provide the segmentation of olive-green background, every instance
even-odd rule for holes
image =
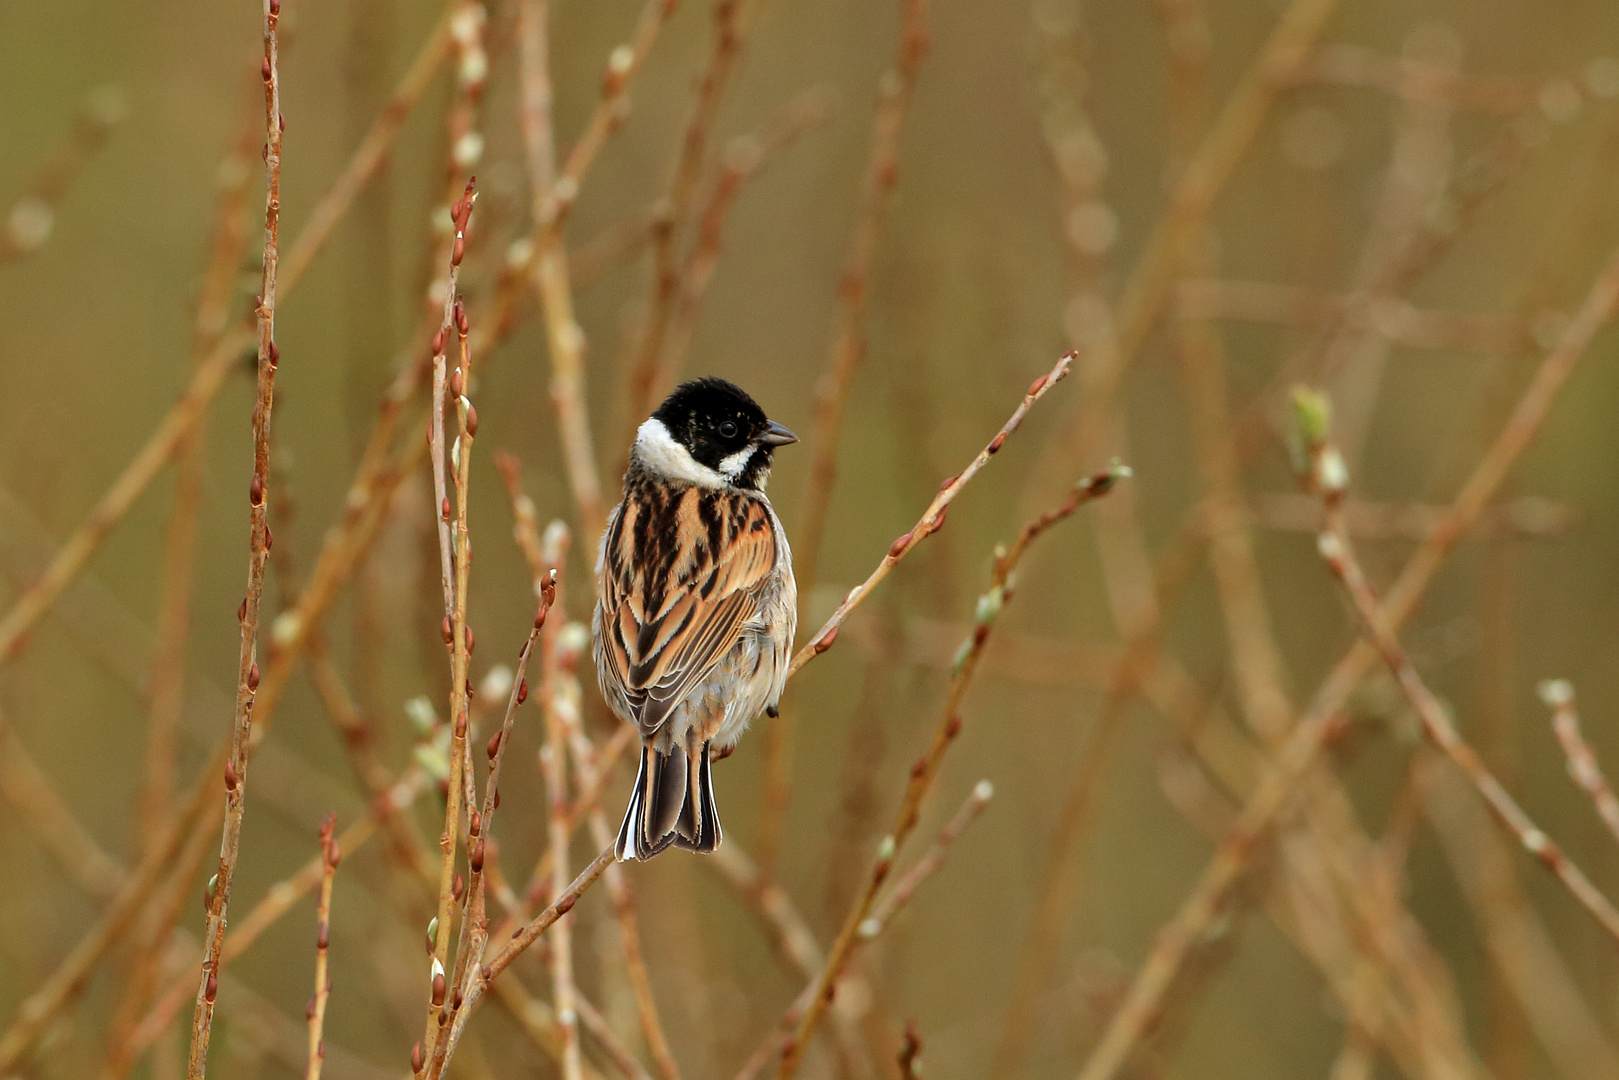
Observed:
[[[38,254],[0,265],[0,595],[11,597],[86,514],[184,386],[219,163],[256,100],[259,5],[246,2],[10,0],[0,5],[0,207],[10,207],[94,86],[121,87],[128,113],[59,204],[54,231]],[[1056,178],[1041,135],[1028,4],[937,0],[928,16],[933,41],[900,142],[900,177],[872,270],[867,352],[849,398],[819,589],[801,599],[804,624],[816,625],[1002,421],[1022,391],[1064,348],[1068,281]],[[1574,680],[1596,749],[1617,764],[1619,354],[1600,334],[1505,491],[1570,503],[1578,522],[1567,536],[1462,548],[1406,635],[1422,670],[1476,738],[1491,676],[1506,679],[1509,723],[1492,753],[1527,809],[1611,893],[1619,890],[1619,853],[1567,776],[1534,687],[1548,676]],[[715,142],[753,128],[812,84],[836,88],[829,121],[773,155],[740,194],[685,371],[734,378],[781,421],[807,435],[871,131],[871,105],[898,28],[896,5],[865,0],[761,0]],[[927,834],[981,777],[997,796],[864,968],[891,1018],[916,1018],[933,1077],[986,1076],[1055,822],[1101,696],[1095,680],[1063,666],[1013,678],[1004,646],[977,683],[922,827]],[[864,844],[880,836],[942,703],[942,667],[874,652],[881,617],[904,631],[926,617],[963,627],[1043,442],[1074,409],[1079,379],[1060,385],[953,508],[948,526],[889,579],[863,626],[803,674],[782,879],[824,941],[833,935],[870,849],[834,850],[852,775],[871,774]],[[389,171],[280,309],[275,449],[297,516],[276,535],[306,570],[341,499],[394,359],[419,321],[430,204],[441,186],[443,77],[405,127]],[[156,630],[168,473],[116,528],[85,579],[0,678],[0,708],[100,845],[130,862],[147,711],[138,687]],[[1209,857],[1210,844],[1164,800],[1156,770],[1173,730],[1137,705],[1106,774],[1100,814],[1081,854],[1083,886],[1059,941],[1027,1076],[1072,1076],[1113,997]],[[1213,215],[1228,277],[1347,289],[1387,167],[1398,104],[1379,90],[1315,85],[1283,93]],[[1531,289],[1542,329],[1573,308],[1618,235],[1614,107],[1599,99],[1546,128],[1546,140],[1410,298],[1429,307],[1508,316]],[[654,984],[687,1077],[730,1075],[797,990],[733,895],[679,852],[632,870]],[[299,228],[439,12],[430,0],[285,2],[283,238]],[[1344,1039],[1340,1010],[1309,963],[1258,913],[1237,919],[1171,1046],[1164,1076],[1256,1079],[1325,1076]],[[516,650],[532,602],[490,449],[519,456],[543,520],[573,515],[557,448],[540,320],[531,317],[481,368],[472,491],[474,675]],[[1390,503],[1449,500],[1532,358],[1394,348],[1353,491]],[[1084,21],[1095,128],[1108,156],[1103,195],[1117,222],[1104,286],[1114,295],[1166,202],[1168,69],[1156,5],[1116,2],[1054,7]],[[1575,78],[1619,47],[1619,9],[1598,0],[1345,1],[1322,38],[1395,58],[1412,31],[1449,35],[1467,73],[1525,80]],[[364,850],[339,870],[334,914],[329,1076],[400,1075],[419,1024],[421,926],[399,922],[377,851]],[[227,729],[246,541],[251,385],[244,371],[220,392],[209,419],[180,776],[187,777]],[[362,807],[319,701],[300,675],[271,738],[281,763],[254,773],[233,914],[310,856],[323,812],[351,821]],[[576,244],[653,201],[666,186],[709,38],[708,4],[685,0],[633,88],[631,118],[604,150],[568,227]],[[10,1017],[97,912],[7,808],[0,823],[0,1016]],[[407,493],[376,557],[385,630],[380,722],[393,764],[409,752],[404,700],[443,687],[431,574],[417,574],[426,502]],[[1160,328],[1126,382],[1133,492],[1150,546],[1167,541],[1201,490],[1178,361]],[[1306,532],[1263,530],[1256,545],[1293,698],[1305,701],[1350,640],[1349,620]],[[1410,904],[1451,967],[1475,1046],[1507,1076],[1553,1076],[1540,1050],[1491,1056],[1491,1039],[1516,1021],[1492,1010],[1486,952],[1438,845],[1420,828],[1410,861]],[[1117,642],[1089,519],[1053,531],[1030,557],[1003,629],[1063,641]],[[469,314],[485,311],[500,246],[525,225],[527,199],[511,47],[494,50],[478,211],[486,246],[468,259]],[[651,280],[644,255],[581,293],[589,404],[607,488],[623,450],[625,349]],[[557,130],[568,146],[594,107],[603,61],[640,12],[633,0],[564,0],[552,6]],[[1615,945],[1526,857],[1514,864],[1607,1036],[1619,1039]],[[311,976],[313,912],[305,901],[233,969],[300,1025]],[[1170,623],[1169,644],[1207,691],[1237,709],[1213,579],[1202,568]],[[536,710],[525,710],[497,830],[517,876],[544,840]],[[1375,724],[1336,758],[1374,836],[1401,781],[1408,748]],[[1210,5],[1216,98],[1223,98],[1260,46],[1281,4],[1224,0]],[[123,968],[99,977],[32,1076],[90,1075]],[[1296,331],[1233,323],[1225,333],[1233,397],[1244,405],[1303,337]],[[753,844],[764,742],[756,731],[719,773],[728,836]],[[290,1075],[241,1019],[221,1008],[217,1076]],[[551,1074],[509,1022],[489,1011],[485,1044],[501,1075]],[[796,531],[810,449],[782,450],[770,492]],[[611,922],[597,897],[582,905],[581,979],[594,989]],[[1458,162],[1484,147],[1501,118],[1463,111],[1449,128]],[[1291,491],[1284,453],[1274,440],[1244,479],[1249,492]],[[1505,648],[1489,654],[1482,600],[1492,579],[1511,597]],[[1326,128],[1337,153],[1309,168],[1287,146],[1288,125]],[[1411,545],[1364,543],[1375,584],[1387,584]],[[586,618],[587,537],[570,565],[570,617]],[[352,626],[346,599],[332,619],[340,662]],[[257,282],[256,254],[245,263],[235,313]],[[633,1042],[633,1015],[606,1002]]]

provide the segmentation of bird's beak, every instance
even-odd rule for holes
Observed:
[[[778,446],[799,442],[799,437],[784,425],[771,420],[758,440],[768,446]]]

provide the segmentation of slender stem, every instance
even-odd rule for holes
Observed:
[[[293,908],[297,902],[319,885],[323,872],[323,855],[316,855],[292,875],[271,886],[246,916],[238,921],[226,938],[221,957],[221,969],[227,967],[253,945],[262,934]],[[352,853],[364,845],[376,831],[384,817],[409,807],[427,785],[425,775],[419,770],[413,770],[400,779],[385,799],[379,800],[366,815],[346,828],[335,840],[339,850]],[[165,1034],[184,999],[187,980],[183,973],[169,983],[162,994],[146,1013],[133,1033],[128,1053],[136,1056]]]
[[[561,916],[572,910],[579,897],[595,883],[614,860],[614,846],[608,845],[597,856],[547,908],[520,929],[517,933],[490,961],[476,970],[448,1029],[443,1051],[438,1057],[437,1068],[428,1080],[437,1080],[447,1066],[462,1036],[467,1021],[493,982],[520,955],[550,929]]]
[[[925,855],[903,874],[888,893],[878,900],[857,931],[863,939],[878,938],[894,914],[909,903],[924,882],[941,869],[950,847],[960,835],[987,807],[993,796],[993,785],[986,779],[978,782],[957,811],[940,830],[934,842]]]
[[[654,383],[681,282],[680,248],[718,112],[744,45],[744,14],[749,0],[713,0],[713,44],[709,62],[698,82],[697,92],[683,132],[675,174],[654,218],[653,286],[650,307],[639,333],[634,358],[629,364],[627,386],[630,423],[637,423],[651,411],[658,388]]]
[[[176,479],[171,512],[164,540],[163,589],[159,620],[159,646],[148,687],[149,700],[145,781],[136,805],[141,834],[151,840],[160,835],[159,824],[173,797],[176,733],[184,697],[186,652],[190,620],[195,544],[204,478],[203,418],[199,416],[197,427],[175,447]],[[223,182],[216,205],[209,263],[198,295],[192,340],[193,365],[199,367],[216,348],[226,328],[239,270],[249,237],[243,218],[251,179],[250,156],[258,139],[256,122],[248,122],[220,166]]]
[[[324,821],[320,830],[322,873],[317,903],[317,923],[315,991],[308,1010],[308,1059],[304,1080],[319,1080],[325,1057],[324,1022],[331,986],[328,965],[330,908],[335,871],[341,856],[340,849],[333,839],[334,815]]]
[[[458,421],[458,434],[447,461],[440,457],[443,452],[442,414],[447,402],[438,396],[432,405],[434,474],[447,470],[454,484],[454,505],[441,498],[437,508],[441,545],[453,545],[450,561],[454,580],[445,579],[445,635],[450,654],[449,710],[451,733],[444,827],[439,840],[441,858],[436,922],[430,974],[430,990],[423,1044],[431,1059],[450,1010],[446,1006],[456,859],[462,810],[468,731],[468,670],[471,641],[466,619],[466,597],[470,566],[470,539],[467,527],[468,478],[476,415],[466,397],[471,375],[465,310],[454,288],[463,255],[467,225],[477,196],[473,180],[468,182],[463,197],[452,212],[455,228],[451,257],[445,323],[434,343],[434,388],[448,385]],[[458,334],[460,359],[451,377],[445,380],[447,332],[452,329]],[[453,512],[453,523],[445,530],[446,510]]]
[[[253,419],[254,465],[250,494],[251,529],[247,594],[241,610],[238,685],[230,751],[224,770],[226,793],[225,819],[218,870],[210,891],[203,961],[194,1011],[187,1080],[201,1080],[205,1074],[230,891],[235,871],[244,816],[252,711],[260,679],[256,657],[265,568],[271,543],[267,519],[270,480],[269,456],[274,388],[280,352],[274,340],[281,201],[281,159],[282,129],[278,59],[278,25],[281,0],[263,0],[264,52],[262,67],[264,86],[266,147],[265,159],[266,201],[261,287],[258,303],[258,381]]]
[[[948,507],[962,490],[1021,425],[1030,408],[1046,394],[1053,385],[1068,375],[1074,353],[1063,354],[1050,372],[1034,381],[1010,417],[996,435],[962,472],[946,481],[913,528],[895,540],[888,552],[865,580],[853,589],[823,625],[793,657],[788,675],[795,675],[807,662],[831,648],[843,623],[851,612],[863,602],[877,585],[922,541],[942,527]]]

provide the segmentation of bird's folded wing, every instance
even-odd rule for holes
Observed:
[[[690,488],[664,506],[628,501],[609,525],[599,586],[602,612],[602,656],[620,686],[644,739],[656,733],[675,706],[712,671],[759,609],[760,594],[776,561],[775,533],[764,505],[750,497]]]

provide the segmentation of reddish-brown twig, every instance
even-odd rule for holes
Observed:
[[[1333,731],[1346,701],[1377,657],[1374,648],[1360,640],[1330,673],[1276,757],[1273,769],[1253,793],[1230,832],[1172,920],[1160,931],[1153,949],[1080,1075],[1080,1080],[1110,1080],[1123,1067],[1202,932],[1216,916],[1225,895],[1249,864],[1257,839],[1269,828]],[[1537,433],[1554,399],[1598,329],[1610,318],[1619,299],[1619,253],[1615,253],[1597,277],[1580,308],[1519,399],[1507,423],[1457,495],[1449,514],[1414,554],[1384,600],[1382,610],[1388,627],[1395,630],[1408,618],[1434,575],[1495,494],[1509,469]]]
[[[810,660],[831,648],[845,619],[897,565],[920,543],[943,526],[947,508],[960,492],[1018,429],[1029,411],[1056,383],[1068,375],[1074,353],[1063,354],[1049,373],[1035,379],[1007,422],[961,473],[947,480],[912,529],[896,539],[887,553],[868,577],[851,591],[828,619],[793,657],[789,674],[795,674]]]
[[[1477,922],[1483,944],[1502,980],[1502,988],[1522,1010],[1528,1026],[1560,1073],[1576,1080],[1604,1080],[1619,1073],[1619,1056],[1581,992],[1547,928],[1531,902],[1516,871],[1512,848],[1460,773],[1442,765],[1436,751],[1422,750],[1413,765],[1424,800],[1423,808]]]
[[[335,814],[323,821],[320,831],[322,874],[317,903],[317,922],[315,991],[307,1011],[309,1034],[308,1058],[304,1080],[319,1080],[325,1057],[324,1022],[331,986],[328,964],[330,909],[335,871],[341,856],[340,848],[333,838]]]
[[[454,227],[444,322],[434,342],[434,400],[432,404],[432,448],[436,503],[434,509],[440,530],[441,561],[454,571],[442,581],[445,602],[444,635],[451,665],[449,710],[451,733],[444,827],[439,840],[441,859],[437,910],[423,1045],[429,1061],[442,1034],[439,1020],[446,998],[456,857],[462,811],[468,728],[468,665],[473,643],[465,615],[471,548],[467,524],[468,480],[472,444],[477,426],[476,413],[465,394],[470,390],[471,356],[467,342],[469,323],[454,284],[464,253],[467,226],[477,193],[471,180],[452,212]],[[459,418],[456,441],[445,459],[442,414],[448,404]],[[448,379],[444,375],[449,332],[453,330],[459,342],[459,362]],[[453,483],[455,499],[453,505],[443,496],[442,470],[447,470]],[[447,384],[449,401],[442,395]]]
[[[1619,912],[1562,850],[1539,829],[1484,764],[1477,752],[1461,738],[1446,710],[1423,681],[1408,658],[1354,554],[1350,541],[1341,529],[1332,524],[1319,540],[1322,557],[1344,586],[1366,632],[1417,711],[1425,735],[1469,777],[1501,824],[1516,836],[1520,844],[1547,867],[1607,931],[1619,939]]]
[[[550,891],[558,896],[567,887],[569,867],[569,832],[563,816],[568,801],[567,712],[578,713],[578,683],[571,670],[578,657],[578,646],[563,646],[557,626],[551,627],[541,640],[541,690],[547,737],[539,756],[548,799],[547,848],[552,854]],[[549,942],[549,962],[561,1049],[559,1061],[563,1080],[582,1080],[571,920],[559,920]],[[563,566],[570,539],[566,528],[548,528],[541,551],[542,562],[553,567]],[[555,589],[555,570],[549,575]]]
[[[33,254],[47,242],[54,227],[56,206],[72,182],[105,143],[110,133],[127,112],[123,91],[113,85],[96,88],[87,96],[76,114],[71,131],[63,142],[38,168],[28,186],[27,192],[12,205],[0,231],[0,265]]]
[[[1105,495],[1129,470],[1119,465],[1082,480],[1062,503],[1024,525],[1010,545],[997,548],[990,588],[977,601],[974,630],[957,654],[941,720],[926,751],[913,764],[906,790],[890,833],[883,840],[859,898],[848,913],[840,933],[830,949],[824,969],[813,984],[815,994],[797,1022],[783,1052],[777,1080],[788,1080],[795,1072],[808,1041],[830,1001],[828,992],[842,973],[899,848],[916,827],[923,799],[930,789],[945,753],[957,738],[962,727],[961,706],[998,615],[1013,592],[1015,570],[1031,543],[1049,528],[1073,514],[1086,503]]]
[[[247,594],[239,613],[240,639],[237,692],[230,751],[224,770],[226,794],[225,819],[218,870],[210,893],[203,962],[194,1011],[187,1080],[201,1080],[205,1074],[230,891],[236,867],[244,811],[253,702],[260,682],[256,659],[264,574],[271,542],[267,519],[269,492],[269,447],[275,379],[280,353],[273,337],[279,250],[282,124],[278,62],[278,25],[281,0],[263,0],[264,52],[266,210],[261,288],[258,300],[258,377],[253,422],[253,474],[249,492],[251,528]]]
[[[724,148],[707,199],[697,217],[696,236],[678,274],[678,290],[663,347],[651,377],[652,395],[674,384],[698,326],[704,296],[718,266],[725,227],[742,186],[758,171],[771,153],[793,142],[802,133],[825,122],[828,112],[826,87],[815,87],[788,103],[757,132],[733,137]],[[629,423],[640,423],[641,416],[632,413]]]
[[[564,915],[571,911],[581,895],[595,883],[614,860],[614,848],[610,844],[536,917],[524,925],[508,943],[487,963],[476,969],[463,996],[463,1001],[448,1028],[444,1052],[439,1057],[440,1071],[428,1080],[434,1080],[447,1067],[471,1015],[493,981],[499,977],[513,961],[537,941]]]
[[[293,874],[268,888],[263,897],[238,921],[226,938],[221,955],[221,969],[227,967],[256,942],[260,935],[288,912],[301,899],[320,884],[323,873],[323,855],[317,855],[309,860]],[[419,769],[412,769],[363,817],[346,828],[335,840],[339,850],[352,853],[362,847],[376,831],[385,817],[408,807],[427,786],[425,774]],[[171,982],[145,1015],[133,1033],[129,1053],[138,1054],[166,1032],[175,1014],[183,1004],[189,976],[182,972]]]
[[[1601,769],[1594,751],[1581,733],[1573,685],[1565,680],[1549,680],[1542,683],[1539,690],[1542,701],[1553,711],[1552,726],[1564,752],[1570,777],[1591,799],[1599,815],[1615,839],[1619,841],[1619,803]]]

